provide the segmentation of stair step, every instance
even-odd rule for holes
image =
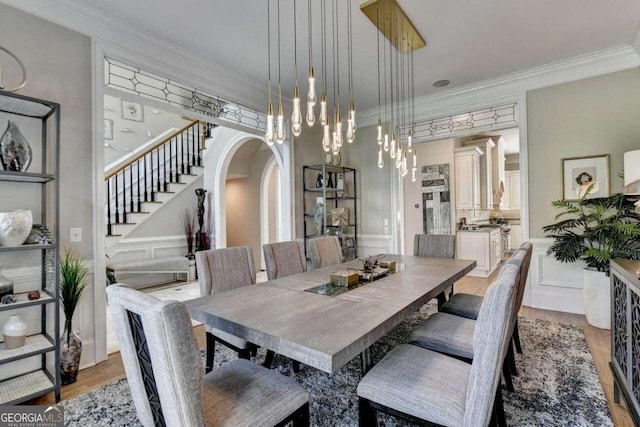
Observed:
[[[127,222],[125,223],[121,222],[119,223],[112,223],[112,226],[125,225],[135,225],[138,223],[133,223]]]
[[[113,234],[109,235],[107,234],[104,236],[109,237],[122,237],[122,234]]]

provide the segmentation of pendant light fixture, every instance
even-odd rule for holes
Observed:
[[[284,143],[285,137],[284,112],[282,102],[281,68],[281,53],[280,30],[280,0],[277,0],[277,18],[278,30],[277,34],[278,50],[278,76],[279,98],[278,114],[277,119],[276,142],[280,145]]]
[[[348,72],[349,94],[349,108],[347,122],[346,138],[348,143],[352,143],[355,138],[356,125],[355,114],[355,107],[353,99],[353,88],[352,65],[352,35],[351,0],[346,1],[347,9],[347,21],[348,63]]]
[[[320,118],[320,122],[323,127],[323,131],[322,146],[325,153],[329,153],[332,152],[332,138],[330,124],[330,119],[328,115],[328,110],[326,93],[327,89],[327,75],[326,60],[327,56],[326,35],[326,0],[322,0],[321,5],[321,55],[322,59],[321,63],[323,82],[323,89],[321,97]]]
[[[312,41],[313,37],[312,28],[312,9],[311,0],[308,0],[308,37],[309,59],[309,75],[308,82],[307,105],[306,121],[309,126],[313,126],[315,122],[315,115],[314,108],[317,101],[315,86],[315,76],[313,64],[313,58]]]
[[[272,100],[271,73],[271,46],[270,13],[270,0],[267,0],[267,15],[268,19],[267,32],[268,50],[267,48],[268,56],[268,97],[267,118],[267,122],[265,135],[265,139],[268,145],[273,145],[275,141],[274,118]]]
[[[293,12],[294,34],[294,65],[295,81],[292,113],[291,120],[292,132],[294,136],[300,136],[302,129],[302,116],[300,102],[298,83],[297,51],[297,25],[296,4],[296,0],[293,0]]]

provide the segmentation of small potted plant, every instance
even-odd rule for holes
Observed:
[[[620,193],[608,197],[587,199],[590,189],[586,193],[577,203],[561,200],[555,201],[551,204],[562,211],[555,217],[558,222],[543,227],[543,231],[555,241],[547,252],[561,262],[573,262],[581,260],[586,264],[583,274],[583,291],[585,315],[589,324],[604,329],[611,329],[611,296],[609,275],[610,260],[615,258],[640,259],[640,214],[636,212],[633,199]]]
[[[60,298],[65,318],[65,326],[61,342],[61,381],[64,385],[76,382],[82,349],[82,344],[80,336],[73,329],[72,321],[74,313],[81,297],[87,285],[87,278],[89,270],[84,264],[85,259],[72,250],[68,249],[65,252],[60,263]]]
[[[195,231],[195,216],[192,210],[186,207],[180,216],[180,217],[187,248],[187,252],[186,257],[189,261],[189,278],[191,279],[195,278],[195,256],[193,250],[194,239]]]

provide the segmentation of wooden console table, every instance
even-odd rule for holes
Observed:
[[[614,380],[614,403],[620,403],[620,393],[622,392],[631,416],[636,426],[640,426],[640,284],[640,280],[636,273],[640,267],[640,261],[614,260],[611,263],[611,277],[612,329],[611,333],[612,341],[610,367],[612,371]]]

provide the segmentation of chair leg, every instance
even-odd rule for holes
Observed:
[[[444,291],[437,295],[438,312],[442,306],[446,301],[446,295]]]
[[[292,361],[292,369],[295,374],[298,374],[300,371],[300,362],[293,360]]]
[[[211,333],[207,332],[206,335],[206,360],[205,373],[210,373],[213,368],[214,357],[215,351],[215,338]]]
[[[454,293],[454,284],[453,284],[450,289],[449,294],[449,299],[451,299],[453,297]]]
[[[500,427],[507,427],[506,416],[504,410],[504,404],[502,394],[501,387],[498,386],[494,403],[494,407],[497,425]]]
[[[509,362],[510,370],[513,376],[518,376],[518,373],[516,365],[514,351],[513,346],[513,342],[509,342],[509,349],[507,355]]]
[[[256,357],[257,356],[258,346],[252,346],[251,349],[251,355],[252,357]]]
[[[518,320],[516,319],[513,335],[513,341],[515,345],[516,351],[520,354],[522,354],[522,349],[519,335],[519,331]]]
[[[509,392],[514,392],[514,390],[512,378],[509,364],[508,359],[509,358],[507,356],[503,362],[503,374],[505,382],[506,388]]]
[[[358,406],[359,414],[359,418],[358,423],[359,427],[373,427],[377,426],[377,415],[375,409],[371,406],[369,400],[365,399],[359,397]]]
[[[251,356],[251,349],[249,348],[241,350],[238,353],[238,357],[241,359],[250,360]]]
[[[295,427],[308,427],[310,424],[310,416],[309,405],[307,402],[299,411],[299,412],[298,416],[293,419],[292,426]]]
[[[271,368],[274,359],[275,353],[271,350],[267,350],[267,353],[265,359],[263,363],[263,366],[267,368]]]

